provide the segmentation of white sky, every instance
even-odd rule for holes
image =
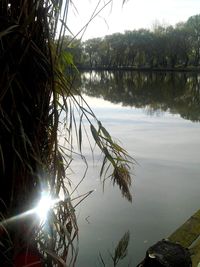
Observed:
[[[195,15],[200,13],[200,0],[129,0],[122,8],[122,0],[113,0],[113,5],[109,4],[89,25],[82,39],[87,39],[95,37],[99,37],[111,34],[115,32],[124,32],[124,30],[132,30],[142,28],[151,28],[156,21],[167,24],[174,25],[178,22],[187,20],[190,16]],[[77,7],[78,13],[71,5],[68,16],[68,28],[75,34],[77,34],[83,26],[87,23],[99,1],[101,2],[98,8],[98,10],[110,0],[73,0],[73,4]]]

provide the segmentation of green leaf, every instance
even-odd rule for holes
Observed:
[[[107,160],[107,159],[106,155],[104,158],[100,172],[100,177],[102,177],[104,170]]]
[[[116,266],[119,261],[124,259],[127,255],[128,251],[128,247],[130,238],[130,233],[128,232],[130,231],[126,232],[119,242],[115,249],[115,253],[113,257],[112,255],[113,263],[114,261],[114,266]]]
[[[78,137],[79,143],[79,148],[81,152],[82,150],[82,122],[83,114],[81,114],[79,128],[79,139]]]
[[[102,130],[103,133],[105,137],[107,137],[110,141],[111,143],[112,141],[112,139],[110,135],[106,129],[101,125],[100,130]]]
[[[102,151],[101,139],[100,141],[99,135],[97,131],[93,125],[91,123],[90,128],[91,132],[94,139],[97,144]]]
[[[107,158],[112,164],[114,167],[116,165],[114,160],[112,156],[110,154],[107,148],[105,147],[104,146],[102,150],[103,152]]]
[[[61,56],[62,56],[63,59],[67,65],[74,65],[73,58],[72,54],[66,51],[63,51]]]

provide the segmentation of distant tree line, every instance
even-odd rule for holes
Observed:
[[[181,22],[173,26],[156,25],[153,30],[142,29],[130,31],[125,31],[125,33],[116,33],[100,38],[95,38],[82,42],[77,39],[73,39],[72,37],[66,36],[64,42],[64,48],[63,52],[72,54],[74,64],[79,68],[97,69],[130,68],[186,68],[190,66],[195,67],[200,67],[200,15],[196,15],[191,17],[185,22]]]

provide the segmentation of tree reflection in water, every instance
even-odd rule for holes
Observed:
[[[139,108],[145,108],[149,114],[167,111],[173,114],[179,114],[182,118],[194,121],[200,121],[200,75],[195,73],[177,72],[138,72],[122,71],[110,72],[106,71],[98,72],[85,72],[81,74],[81,81],[80,89],[84,94],[95,97],[100,97],[113,103],[120,103],[124,106],[127,106]]]

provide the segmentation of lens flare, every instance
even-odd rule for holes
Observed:
[[[25,218],[30,216],[31,215],[36,214],[39,218],[41,223],[43,223],[46,221],[48,214],[49,211],[54,208],[55,204],[59,203],[62,200],[58,198],[57,199],[53,199],[50,195],[50,194],[46,192],[42,192],[41,194],[41,198],[38,203],[34,208],[17,215],[14,216],[0,221],[0,227],[14,222]]]
[[[43,192],[40,200],[38,204],[35,209],[35,212],[38,216],[42,222],[45,222],[46,218],[47,220],[48,212],[51,211],[49,210],[53,208],[55,204],[59,202],[59,199],[52,199],[50,195],[47,193]]]

